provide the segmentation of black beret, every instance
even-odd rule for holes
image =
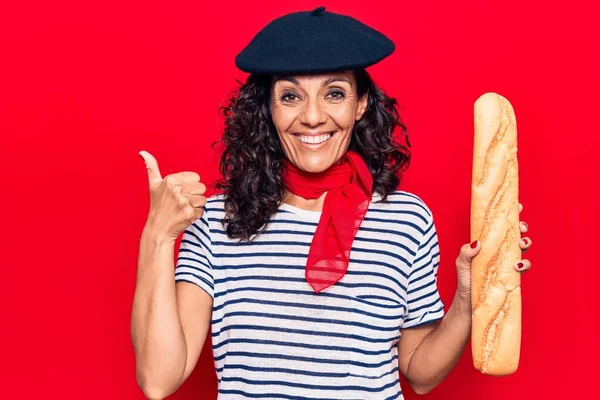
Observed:
[[[243,71],[251,73],[272,74],[325,72],[339,70],[365,68],[378,62],[391,54],[395,48],[394,43],[383,34],[351,17],[325,11],[325,7],[320,7],[315,10],[291,13],[276,19],[266,25],[236,57],[236,66]]]

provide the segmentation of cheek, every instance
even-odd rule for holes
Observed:
[[[336,107],[332,107],[330,111],[330,116],[334,121],[342,130],[347,131],[351,130],[354,124],[355,120],[356,105],[351,103],[346,103],[342,104],[338,104]]]
[[[295,116],[294,110],[289,107],[285,107],[280,105],[274,105],[271,109],[271,113],[273,122],[276,128],[279,133],[283,133],[287,131],[294,120]]]

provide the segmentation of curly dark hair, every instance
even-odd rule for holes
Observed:
[[[222,142],[224,149],[220,159],[220,171],[223,177],[216,181],[214,187],[223,192],[225,203],[225,217],[221,221],[229,237],[250,240],[252,236],[265,230],[268,222],[281,203],[284,192],[282,173],[285,155],[270,113],[271,88],[273,77],[268,75],[251,74],[222,108],[225,119],[224,136],[212,145]],[[396,142],[393,136],[396,127],[400,127],[409,148],[408,131],[399,114],[396,99],[388,96],[376,85],[365,68],[353,71],[357,84],[357,93],[361,97],[368,92],[367,107],[362,117],[354,126],[349,147],[363,157],[373,177],[373,192],[379,193],[382,202],[387,200],[387,196],[400,185],[402,172],[410,165],[411,154],[408,148]]]

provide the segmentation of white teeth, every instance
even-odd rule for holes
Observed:
[[[324,142],[328,140],[332,135],[330,134],[324,134],[326,135],[312,136],[304,136],[300,135],[299,137],[302,142],[308,144],[319,144]]]

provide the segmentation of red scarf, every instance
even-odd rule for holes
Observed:
[[[284,163],[283,178],[286,188],[291,192],[306,199],[314,199],[318,198],[327,191],[321,216],[310,247],[305,273],[307,281],[317,293],[334,284],[342,278],[347,271],[352,243],[368,209],[372,196],[372,176],[363,158],[356,152],[349,150],[342,156],[341,163],[337,163],[321,173],[311,173],[300,170],[286,159]]]

